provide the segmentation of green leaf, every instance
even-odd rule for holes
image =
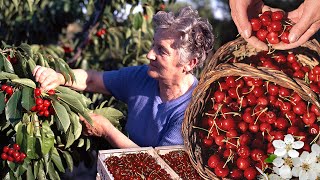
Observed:
[[[70,123],[70,119],[68,114],[64,106],[60,104],[57,100],[53,100],[52,103],[53,101],[52,105],[55,111],[55,115],[60,122],[62,126],[64,132],[67,132],[68,127],[69,129]]]
[[[264,160],[266,163],[272,163],[274,159],[278,158],[277,157],[275,154],[271,154],[268,156],[269,157]]]
[[[5,58],[3,62],[4,62],[4,70],[9,73],[14,73],[14,69],[10,61],[8,61],[6,57],[2,57]],[[1,54],[2,56],[4,55],[2,54]]]
[[[1,115],[4,109],[6,104],[5,103],[5,96],[3,92],[0,92],[0,113]]]
[[[23,130],[24,124],[23,126],[22,122],[20,122],[15,126],[16,136],[16,144],[17,142],[20,146],[21,145],[23,140],[24,135],[25,131],[24,133]]]
[[[32,159],[36,159],[40,157],[39,156],[36,152],[37,151],[36,144],[36,137],[32,134],[30,135],[31,134],[27,135],[27,149],[26,153],[28,158]],[[29,125],[28,126],[32,124],[33,123],[29,123]]]
[[[13,126],[21,120],[22,116],[22,110],[20,102],[21,100],[21,92],[20,90],[16,90],[8,101],[5,108],[5,112],[7,120],[9,120]]]
[[[31,46],[25,43],[23,43],[18,47],[20,48],[30,57],[32,58],[32,51]]]
[[[68,167],[71,172],[73,171],[73,165],[74,167],[73,162],[73,161],[72,157],[68,151],[62,151],[64,157],[66,161]]]
[[[73,132],[73,128],[74,127],[70,126],[66,134],[66,141],[65,148],[69,148],[73,143],[75,140]]]
[[[6,60],[5,56],[1,53],[0,54],[0,71],[2,71],[4,66],[4,61],[6,61]]]
[[[84,111],[84,108],[80,101],[76,98],[73,98],[75,97],[67,94],[59,94],[58,97],[63,101],[69,105],[72,109],[76,109],[74,110],[79,113]]]
[[[89,150],[91,146],[91,142],[89,138],[88,137],[85,139],[86,143],[86,151],[88,151]]]
[[[72,128],[73,126],[74,139],[76,140],[80,137],[82,130],[82,124],[80,123],[79,116],[76,114],[72,112],[71,111],[70,117],[71,123]]]
[[[35,99],[33,95],[34,95],[34,90],[32,88],[28,87],[24,87],[22,90],[22,99],[21,104],[23,108],[29,111],[32,107],[36,105],[35,103]]]
[[[52,148],[52,160],[57,168],[58,168],[59,171],[64,173],[65,171],[65,169],[62,163],[61,157],[60,156],[56,148]]]
[[[134,17],[133,22],[133,26],[136,30],[140,29],[141,25],[142,25],[142,21],[143,19],[141,13],[137,13],[133,15]]]
[[[36,88],[36,84],[30,79],[26,78],[22,78],[20,79],[16,79],[12,80],[12,82],[22,85],[30,87],[34,89]]]
[[[41,134],[42,145],[41,148],[42,154],[45,155],[49,152],[54,145],[54,143],[55,137],[53,132],[50,127],[50,126],[47,121],[45,121],[42,123]]]
[[[77,146],[78,147],[82,147],[84,144],[84,140],[85,139],[81,138],[80,137],[79,142]]]
[[[18,10],[19,2],[18,0],[12,0],[13,3],[16,9],[17,10]]]
[[[121,126],[119,120],[123,118],[124,118],[124,116],[122,112],[114,108],[110,107],[104,107],[106,108],[95,109],[94,112],[95,113],[103,116],[111,122],[115,127],[120,128],[121,128]]]
[[[36,64],[33,59],[29,59],[28,62],[29,67],[31,72],[33,72],[33,71],[36,66]]]
[[[58,172],[56,171],[52,162],[49,163],[49,168],[48,172],[50,179],[59,180],[60,180],[60,178]]]
[[[19,78],[16,74],[4,72],[2,72],[4,71],[0,72],[0,80],[3,80],[12,79],[10,80],[14,79]]]
[[[59,86],[55,89],[64,94],[68,94],[74,97],[75,98],[76,98],[81,102],[84,107],[86,107],[92,103],[92,101],[88,98],[84,96],[84,95],[77,92],[67,87],[61,86]]]
[[[34,10],[32,9],[34,1],[32,0],[27,0],[30,12],[31,12]]]
[[[47,178],[46,177],[46,173],[45,173],[43,161],[40,160],[39,163],[39,171],[37,175],[37,178],[40,180],[46,180]]]
[[[28,165],[27,172],[27,180],[34,180],[35,179],[32,168],[31,163]]]

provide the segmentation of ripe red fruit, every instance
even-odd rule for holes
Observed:
[[[256,171],[255,167],[250,167],[244,170],[244,177],[249,180],[251,180],[256,179],[257,173],[257,169]]]
[[[224,177],[228,176],[229,172],[229,170],[228,166],[224,166],[224,163],[222,162],[214,169],[214,173],[219,177]]]
[[[34,91],[34,95],[35,97],[39,97],[41,95],[41,91],[40,88],[35,88]]]
[[[20,148],[19,144],[15,144],[17,143],[13,144],[13,148],[14,150],[19,151],[20,149]]]
[[[277,32],[282,31],[282,23],[279,21],[272,21],[269,25],[271,32]]]
[[[5,89],[9,86],[5,84],[4,83],[1,87],[1,90],[4,91],[5,91]]]
[[[281,41],[280,40],[278,36],[278,33],[276,32],[269,32],[266,38],[269,43],[272,44],[277,44]]]
[[[55,90],[51,89],[52,90],[48,90],[47,94],[50,95],[54,95],[55,94]]]
[[[8,152],[10,148],[8,146],[4,146],[3,148],[3,152],[6,153]]]
[[[6,153],[2,153],[1,156],[2,161],[3,160],[7,160],[8,159],[8,155]]]
[[[253,31],[258,31],[261,27],[262,26],[261,22],[259,18],[254,18],[250,19],[250,21],[252,28]]]
[[[14,94],[13,93],[13,88],[10,86],[8,86],[5,90],[6,93],[10,95]]]
[[[39,98],[36,98],[36,105],[43,105],[43,99]]]
[[[289,32],[288,31],[284,31],[280,36],[281,41],[288,44],[290,43],[288,36],[289,36]]]
[[[238,168],[242,170],[243,170],[247,169],[250,165],[250,158],[245,158],[239,157],[236,162]]]
[[[208,160],[208,166],[212,168],[216,168],[221,161],[219,155],[213,154],[215,155],[211,155]]]
[[[281,21],[284,17],[284,12],[282,11],[276,11],[271,13],[271,17],[272,21]]]

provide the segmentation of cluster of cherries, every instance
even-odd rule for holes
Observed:
[[[1,89],[4,93],[5,91],[6,96],[5,101],[7,101],[10,96],[11,98],[11,94],[12,95],[14,91],[13,87],[8,84],[3,84],[1,85]]]
[[[248,64],[255,67],[259,66],[261,67],[265,67],[276,70],[282,71],[288,75],[290,77],[298,78],[299,79],[306,80],[305,78],[307,77],[310,84],[309,85],[310,89],[314,92],[318,94],[320,94],[320,65],[317,65],[311,68],[310,67],[299,62],[299,61],[296,55],[292,52],[283,52],[279,51],[274,53],[269,54],[266,52],[260,52],[256,55],[245,58],[242,62]],[[240,62],[236,59],[233,59],[232,62]]]
[[[99,29],[96,33],[96,36],[101,37],[105,35],[107,31],[106,30],[105,28],[103,28]]]
[[[111,173],[115,180],[128,179],[140,179],[153,180],[172,179],[165,169],[164,169],[157,163],[156,159],[149,154],[144,152],[140,152],[138,153],[131,153],[125,154],[119,157],[117,156],[111,156],[105,159],[105,163],[110,173]]]
[[[20,151],[20,147],[19,144],[13,144],[12,147],[6,146],[3,147],[3,151],[1,155],[1,159],[5,161],[6,160],[10,162],[20,163],[24,163],[23,162],[26,157],[26,155],[25,153]]]
[[[304,146],[301,151],[310,151],[310,146],[316,139],[319,134],[319,125],[316,117],[320,115],[319,109],[314,105],[310,104],[305,101],[294,91],[269,81],[264,80],[260,78],[232,76],[227,76],[220,79],[212,84],[213,91],[210,95],[212,101],[205,111],[205,114],[197,126],[198,143],[203,146],[203,152],[208,152],[207,164],[218,177],[227,177],[233,179],[256,179],[259,174],[255,167],[257,167],[264,171],[268,172],[268,164],[264,161],[268,156],[268,154],[273,154],[275,149],[272,144],[272,140],[283,140],[286,134],[291,134],[304,142]]]
[[[290,29],[292,28],[292,25],[286,25],[286,23],[284,17],[284,12],[280,11],[270,12],[272,11],[264,11],[259,17],[250,19],[251,26],[253,31],[254,31],[255,36],[260,40],[264,42],[267,42],[271,44],[277,44],[281,41],[285,43],[289,43],[288,37]]]
[[[41,98],[41,92],[40,88],[35,88],[34,91],[34,96],[36,105],[31,108],[32,113],[33,112],[37,112],[37,115],[41,117],[41,116],[48,117],[51,115],[54,115],[54,110],[52,106],[51,101],[49,99]],[[46,93],[48,93],[48,95],[52,95],[56,93],[55,92],[54,90],[50,90]]]
[[[195,180],[199,180],[203,179],[201,177],[196,170],[197,169],[194,169],[186,152],[182,150],[173,150],[175,151],[171,151],[168,153],[159,156],[181,177],[181,179],[182,179],[188,180],[186,179]]]

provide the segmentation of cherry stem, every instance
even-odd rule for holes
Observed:
[[[318,140],[320,136],[320,131],[315,138],[310,142],[310,145],[314,143]]]
[[[287,116],[289,115],[285,114],[286,118],[288,119],[291,126],[292,126],[292,120]]]
[[[223,92],[221,85],[219,81],[218,84],[221,92],[222,90]]]
[[[259,118],[262,114],[263,113],[267,111],[269,109],[267,107],[263,109],[264,110],[258,111],[260,112],[255,121],[254,124],[256,124]],[[258,113],[259,112],[257,112],[257,113]]]
[[[253,91],[253,90],[255,86],[252,86],[248,92],[244,92],[243,94],[248,94]]]
[[[228,157],[226,161],[223,166],[224,169],[225,167],[226,166],[228,162],[232,160],[234,155],[232,151],[230,149],[231,153]]]

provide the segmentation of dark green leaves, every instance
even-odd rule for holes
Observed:
[[[70,123],[70,119],[67,111],[64,106],[60,104],[57,100],[53,100],[52,103],[52,105],[55,111],[55,114],[57,121],[58,119],[62,127],[64,132],[67,132],[68,127],[69,129]]]
[[[10,98],[7,103],[5,109],[6,116],[7,120],[9,120],[13,126],[21,120],[22,116],[22,110],[20,102],[21,100],[21,92],[20,90],[16,90]]]
[[[33,89],[29,87],[24,87],[22,90],[22,99],[21,104],[24,109],[29,110],[35,105],[35,100],[33,96],[34,94],[34,89]]]

